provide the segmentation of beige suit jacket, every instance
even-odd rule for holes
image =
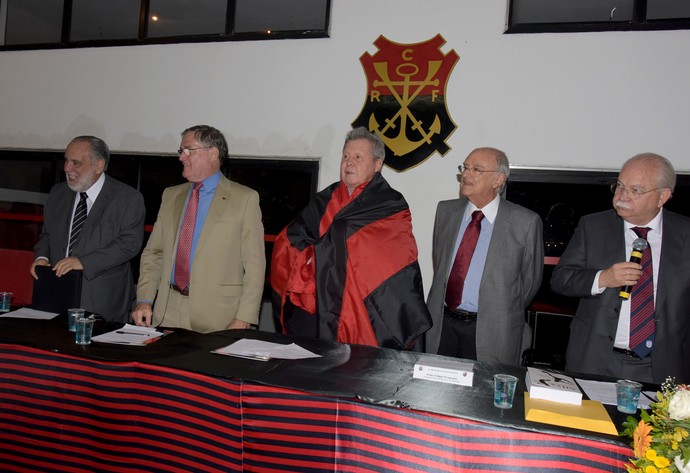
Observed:
[[[231,322],[236,319],[257,325],[264,285],[265,263],[264,234],[258,193],[222,176],[212,200],[194,256],[189,291],[189,304],[191,327],[195,331],[208,332],[226,329]],[[160,323],[165,315],[182,214],[191,184],[186,183],[165,189],[155,225],[141,258],[140,273],[137,289],[137,301],[153,301],[153,325]]]

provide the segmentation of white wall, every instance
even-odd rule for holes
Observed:
[[[224,131],[233,155],[311,157],[322,157],[320,188],[338,179],[338,163],[345,133],[365,102],[366,79],[358,58],[365,52],[376,53],[373,43],[380,34],[398,43],[421,43],[440,33],[447,41],[442,51],[453,49],[461,56],[450,77],[446,97],[451,116],[459,128],[447,142],[453,149],[443,158],[435,154],[423,164],[403,173],[383,169],[392,186],[403,192],[411,205],[426,289],[431,281],[431,233],[436,202],[457,196],[456,167],[476,146],[495,146],[506,151],[513,166],[617,169],[625,159],[641,151],[654,151],[669,157],[679,170],[690,171],[690,85],[690,31],[503,35],[508,2],[501,0],[333,0],[330,39],[192,44],[65,50],[0,52],[0,148],[63,149],[74,135],[88,133],[103,137],[114,151],[171,152],[179,147],[179,132],[192,124],[207,123]]]

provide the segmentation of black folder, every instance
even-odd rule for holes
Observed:
[[[36,266],[35,269],[38,279],[34,281],[33,287],[32,308],[38,310],[56,313],[66,313],[68,308],[79,308],[81,304],[81,292],[83,275],[83,271],[79,270],[73,270],[60,277],[56,276],[52,267],[46,266]]]

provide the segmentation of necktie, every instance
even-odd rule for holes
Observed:
[[[481,221],[484,216],[482,212],[478,210],[472,213],[472,219],[465,230],[452,267],[448,281],[445,300],[448,308],[452,310],[456,309],[461,303],[463,288],[468,269],[481,231]]]
[[[188,202],[180,232],[178,243],[176,256],[174,284],[181,289],[185,289],[189,286],[190,276],[190,267],[192,240],[195,226],[199,199],[199,193],[202,183],[196,183]]]
[[[642,270],[642,275],[638,282],[632,287],[631,294],[631,305],[630,336],[629,343],[631,350],[635,352],[640,358],[644,358],[651,352],[654,339],[655,324],[654,317],[655,310],[654,304],[653,268],[652,263],[651,248],[648,246],[644,252],[641,260]],[[646,239],[649,228],[634,227],[633,229],[638,237]]]
[[[87,216],[87,192],[80,192],[80,199],[73,217],[68,250],[68,256],[72,256],[72,252]]]

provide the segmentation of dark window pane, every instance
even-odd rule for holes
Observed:
[[[148,22],[148,37],[157,37],[180,36],[210,34],[225,34],[227,0],[151,0]]]
[[[540,23],[602,22],[607,21],[630,21],[632,17],[634,0],[513,0],[511,24]]]
[[[237,0],[236,4],[234,28],[234,33],[243,33],[273,31],[294,31],[327,30],[326,16],[328,2],[324,0]]]
[[[8,0],[5,45],[11,45],[49,43],[56,43],[61,41],[61,35],[63,12],[63,0]]]
[[[686,0],[648,0],[647,5],[647,19],[651,20],[658,19],[669,19],[690,18],[690,1]]]
[[[36,193],[43,193],[47,195],[50,190],[55,183],[55,179],[58,172],[56,168],[58,164],[53,156],[49,154],[42,158],[39,156],[41,152],[17,152],[17,158],[12,158],[13,151],[4,151],[0,154],[2,164],[1,165],[5,172],[0,172],[0,189],[8,193],[10,189],[27,193],[25,198],[30,199],[34,198]],[[59,162],[60,171],[63,163]],[[19,192],[15,195],[20,196]],[[6,170],[12,170],[8,173]]]
[[[73,0],[72,20],[70,41],[119,39],[136,39],[138,35],[140,8],[140,0]]]

